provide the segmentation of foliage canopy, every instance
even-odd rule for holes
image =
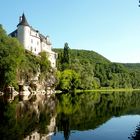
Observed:
[[[82,50],[70,49],[69,47],[69,62],[71,63],[63,63],[62,59],[63,60],[64,59],[63,54],[63,49],[54,49],[58,54],[57,67],[62,73],[63,75],[63,71],[67,70],[68,69],[75,71],[79,76],[79,79],[80,83],[77,88],[82,89],[90,89],[107,88],[105,89],[112,88],[140,88],[140,71],[139,73],[140,68],[139,64],[131,65],[133,64],[128,64],[114,63],[110,61],[101,55],[93,51]],[[64,66],[65,64],[65,68]]]

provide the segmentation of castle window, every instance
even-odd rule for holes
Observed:
[[[31,53],[33,49],[31,45],[30,51],[31,49]]]
[[[34,50],[36,51],[36,47]]]
[[[37,40],[37,45],[39,45],[39,42]]]
[[[31,39],[31,43],[33,43],[33,39]]]

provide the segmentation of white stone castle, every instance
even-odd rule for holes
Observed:
[[[45,51],[48,55],[48,59],[50,60],[51,64],[51,65],[54,69],[56,66],[56,59],[57,55],[56,53],[52,51],[52,45],[49,39],[49,36],[45,36],[41,34],[38,30],[33,29],[28,23],[24,14],[23,12],[23,14],[19,19],[19,24],[17,25],[17,29],[11,33],[10,34],[11,37],[16,37],[23,45],[26,50],[30,51],[34,54],[37,55],[41,52]]]

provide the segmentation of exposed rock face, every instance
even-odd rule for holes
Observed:
[[[34,96],[36,96],[37,100],[40,100],[40,98],[42,95],[46,95],[47,97],[51,95],[55,92],[54,87],[56,81],[55,77],[51,74],[49,75],[47,79],[43,79],[41,82],[39,79],[40,73],[38,73],[27,81],[26,82],[22,79],[19,83],[19,91],[17,91],[13,88],[15,87],[7,86],[9,87],[5,88],[4,92],[1,92],[1,97],[4,93],[5,99],[7,99],[9,101],[15,100],[14,99],[18,94],[20,99],[21,100],[29,100]]]
[[[32,93],[29,91],[29,86],[26,86],[20,85],[20,89],[21,89],[19,92],[20,99],[28,100],[29,99],[29,95]]]
[[[7,86],[4,90],[4,92],[1,92],[1,95],[4,95],[4,98],[9,101],[15,100],[14,99],[18,94],[19,96],[19,92],[18,92],[14,89],[15,88],[11,86]]]
[[[22,78],[22,82],[18,82],[20,83],[19,86],[19,95],[22,100],[28,100],[32,98],[32,96],[37,95],[35,96],[39,98],[39,96],[44,95],[45,95],[49,96],[55,92],[54,87],[56,86],[54,86],[56,82],[56,78],[54,76],[51,72],[47,74],[47,79],[45,76],[41,81],[40,78],[40,70],[38,70],[38,72],[32,77],[25,82]]]

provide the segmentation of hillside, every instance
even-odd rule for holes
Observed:
[[[124,63],[123,65],[127,68],[132,71],[140,71],[140,63]]]
[[[107,63],[105,64],[110,63],[112,62],[108,60],[108,59],[101,55],[96,52],[87,50],[81,50],[75,49],[71,49],[70,51],[71,61],[73,61],[73,59],[77,59],[81,61],[85,61],[89,60],[87,61],[94,64],[95,63]],[[54,48],[56,49],[52,49],[59,54],[59,55],[63,53],[63,49],[58,48],[60,49],[58,49]]]
[[[58,69],[63,75],[67,73],[63,72],[69,69],[75,72],[79,75],[79,83],[80,83],[77,88],[82,89],[89,89],[108,88],[139,88],[140,86],[140,71],[139,73],[140,68],[140,64],[129,64],[113,63],[103,56],[93,51],[83,50],[70,49],[67,45],[64,49],[54,49],[54,51],[58,53],[57,66]],[[65,82],[66,85],[66,82],[71,85],[72,81],[67,81],[69,76],[60,76],[60,81],[62,80],[61,84]],[[58,85],[57,89],[62,89],[61,85]]]

